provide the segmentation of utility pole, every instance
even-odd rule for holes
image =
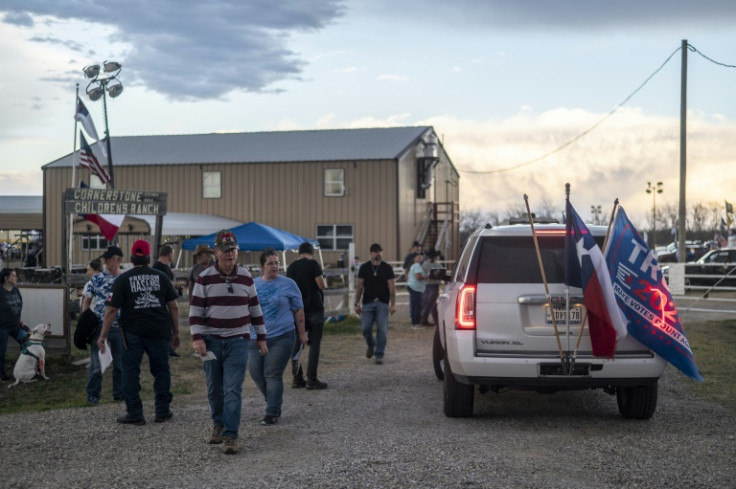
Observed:
[[[678,214],[679,218],[678,229],[678,242],[677,246],[678,254],[678,262],[684,263],[686,259],[685,243],[686,239],[686,136],[687,106],[687,62],[688,44],[687,40],[683,39],[681,47],[681,99],[680,122],[680,174],[679,203]]]

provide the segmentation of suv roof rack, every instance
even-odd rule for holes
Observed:
[[[532,215],[533,222],[541,224],[558,224],[560,223],[558,219],[549,217],[537,217]],[[510,218],[503,222],[508,225],[523,224],[530,224],[528,216],[520,216],[522,217]]]

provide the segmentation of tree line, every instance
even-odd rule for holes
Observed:
[[[736,223],[730,222],[723,202],[697,202],[687,206],[686,219],[687,239],[708,241],[714,239],[716,234],[727,235],[727,228],[736,225]],[[648,212],[645,218],[628,215],[640,233],[652,233],[655,229],[656,243],[663,244],[673,240],[679,213],[677,204],[666,203],[657,206],[656,212]],[[526,218],[527,210],[523,204],[508,206],[505,210],[475,209],[461,210],[460,217],[461,243],[475,230],[489,223],[494,226],[506,223],[511,219]],[[530,210],[536,218],[550,218],[564,223],[564,208],[545,200]],[[590,208],[575,208],[587,223],[607,225],[610,215],[611,209],[602,208],[600,213],[594,214]],[[725,222],[726,228],[722,227]]]

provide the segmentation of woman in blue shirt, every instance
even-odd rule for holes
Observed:
[[[305,330],[305,321],[302,297],[297,285],[292,279],[279,275],[279,258],[276,250],[268,249],[259,256],[263,274],[254,280],[267,331],[267,348],[268,354],[264,356],[260,354],[255,340],[256,336],[252,327],[248,367],[252,379],[265,398],[267,406],[265,416],[261,422],[262,425],[271,425],[277,422],[280,416],[284,390],[283,379],[285,369],[289,361],[296,333],[304,346],[308,340]]]

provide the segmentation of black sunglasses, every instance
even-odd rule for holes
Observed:
[[[228,286],[228,292],[232,294],[233,292],[234,294],[233,286],[232,286],[230,277],[227,277],[226,280],[226,282]]]

